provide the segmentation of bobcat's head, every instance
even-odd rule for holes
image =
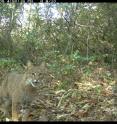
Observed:
[[[27,61],[26,72],[26,84],[28,85],[32,85],[32,87],[36,87],[43,82],[44,74],[46,73],[47,69],[45,67],[45,63],[43,63],[39,66],[35,66],[29,61],[28,63]]]

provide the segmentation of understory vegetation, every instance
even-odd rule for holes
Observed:
[[[52,79],[51,83],[47,83],[45,87],[40,87],[39,94],[40,92],[39,100],[33,107],[32,114],[33,118],[37,118],[42,116],[42,121],[47,118],[47,120],[52,121],[84,121],[117,120],[117,108],[116,104],[117,100],[116,96],[117,68],[117,4],[111,3],[43,3],[33,3],[35,4],[18,3],[6,4],[0,3],[0,83],[4,77],[4,73],[14,71],[18,71],[22,72],[27,61],[29,60],[35,65],[39,65],[43,62],[45,62],[49,72],[48,74]],[[3,114],[0,112],[0,120],[4,120]]]

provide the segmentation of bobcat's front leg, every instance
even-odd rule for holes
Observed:
[[[13,102],[12,102],[12,121],[18,121],[18,117],[19,119],[18,114],[18,109],[17,106],[18,108],[17,103]]]

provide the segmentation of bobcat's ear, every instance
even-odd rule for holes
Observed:
[[[44,62],[42,62],[40,66],[40,70],[43,72],[46,72],[47,70],[46,63]]]
[[[33,63],[31,61],[27,61],[27,63],[25,67],[25,69],[29,70],[30,69],[33,67]]]

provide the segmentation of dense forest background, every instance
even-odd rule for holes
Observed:
[[[28,60],[32,61],[35,65],[45,62],[47,66],[50,71],[53,78],[51,87],[57,100],[56,104],[57,105],[53,106],[54,102],[50,98],[52,106],[51,110],[55,108],[59,110],[57,114],[53,114],[52,115],[53,111],[47,116],[51,115],[50,120],[116,120],[116,107],[113,102],[116,98],[113,95],[113,86],[116,90],[116,84],[117,50],[117,4],[111,3],[43,3],[35,3],[31,4],[21,3],[16,3],[6,4],[0,3],[0,74],[2,78],[3,70],[13,71],[17,70],[18,71],[22,69]]]

